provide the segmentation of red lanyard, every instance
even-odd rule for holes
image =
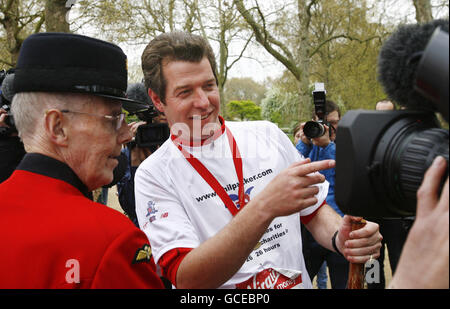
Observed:
[[[177,146],[187,160],[192,166],[202,177],[211,187],[218,195],[222,200],[232,215],[235,216],[239,210],[245,206],[245,202],[244,189],[243,178],[242,159],[236,142],[230,130],[225,127],[228,139],[231,152],[232,152],[234,164],[239,183],[239,192],[238,190],[239,202],[240,208],[238,209],[225,190],[207,168],[196,158],[190,153],[184,149],[182,147],[179,143]]]

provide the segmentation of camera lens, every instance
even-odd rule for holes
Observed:
[[[392,202],[390,212],[402,216],[414,216],[416,209],[416,193],[422,182],[425,172],[432,163],[436,156],[443,156],[448,161],[448,144],[449,134],[447,130],[436,128],[433,124],[420,121],[413,118],[404,118],[397,122],[388,129],[381,138],[374,156],[374,162],[381,162],[377,173],[372,173],[373,184],[380,195],[381,194],[386,195]],[[442,187],[446,177],[444,177],[441,186]]]
[[[325,127],[321,123],[313,121],[310,121],[306,122],[303,128],[303,131],[306,137],[311,138],[316,138],[321,136],[325,134]]]

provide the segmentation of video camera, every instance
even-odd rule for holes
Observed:
[[[312,91],[313,97],[313,102],[315,111],[315,115],[317,115],[318,121],[310,121],[306,122],[303,128],[303,131],[306,137],[310,139],[319,137],[324,135],[326,131],[324,125],[326,125],[331,128],[329,124],[326,119],[326,91],[323,83],[315,83],[315,88],[313,92]],[[331,130],[329,133],[331,137]]]
[[[148,105],[147,109],[142,110],[129,114],[132,115],[136,115],[138,119],[147,123],[138,127],[134,143],[139,147],[144,147],[149,148],[152,152],[156,150],[156,148],[164,143],[170,135],[170,131],[167,123],[154,123],[154,119],[159,115],[149,97],[146,89],[144,83],[136,83],[130,85],[127,90],[127,97],[134,100],[139,101]]]
[[[155,107],[150,107],[149,109],[136,112],[136,116],[142,121],[148,122],[147,124],[139,126],[136,133],[136,142],[137,146],[142,147],[147,147],[151,148],[153,147],[162,145],[166,141],[170,135],[170,131],[167,123],[152,123],[153,120],[158,114],[154,108]]]
[[[336,161],[336,200],[343,213],[372,218],[394,218],[415,216],[417,200],[416,194],[423,180],[424,174],[436,156],[442,156],[449,162],[449,131],[441,128],[434,112],[439,111],[448,124],[449,90],[448,85],[449,53],[448,20],[440,20],[424,25],[411,25],[401,26],[382,47],[379,57],[379,79],[390,98],[408,109],[397,111],[373,111],[355,110],[347,112],[340,122],[337,134]],[[441,191],[445,180],[446,176],[441,181]]]

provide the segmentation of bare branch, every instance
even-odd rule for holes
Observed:
[[[250,13],[245,7],[242,0],[234,0],[235,5],[241,14],[250,26],[254,32],[256,40],[274,57],[279,61],[298,79],[300,78],[300,73],[299,69],[295,65],[295,63],[291,54],[283,44],[274,38],[257,24],[253,17]],[[283,55],[274,48],[271,44],[278,46],[286,55]]]
[[[251,35],[248,39],[243,48],[241,51],[240,55],[238,56],[237,57],[231,64],[227,66],[227,71],[232,68],[233,65],[242,58],[244,53],[247,48],[253,37],[253,34],[251,34]]]
[[[365,43],[372,40],[377,39],[381,41],[383,39],[379,36],[373,36],[368,38],[364,40],[362,40],[358,38],[343,34],[339,34],[341,35],[337,35],[330,37],[319,44],[309,55],[309,57],[311,57],[315,55],[323,46],[332,41],[340,38],[344,38],[349,40],[352,41],[356,41],[360,43]]]

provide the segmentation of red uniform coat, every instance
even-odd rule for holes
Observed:
[[[87,198],[87,190],[68,166],[56,160],[37,154],[27,154],[22,162],[10,178],[0,185],[0,288],[164,288],[155,271],[155,267],[146,235],[138,229],[122,214],[106,206],[93,202]]]

